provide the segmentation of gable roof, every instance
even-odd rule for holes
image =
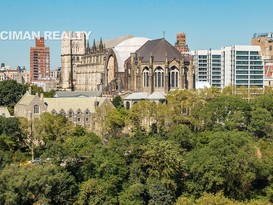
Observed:
[[[54,94],[54,98],[59,98],[76,97],[100,97],[102,95],[102,91],[71,91],[73,92],[69,91],[56,91],[55,96]]]
[[[107,98],[103,97],[98,97],[78,98],[70,98],[66,97],[68,98],[44,98],[44,101],[47,106],[47,112],[50,112],[54,110],[58,113],[60,113],[62,110],[66,112],[67,114],[71,109],[73,112],[77,112],[80,109],[83,113],[85,110],[89,110],[89,112],[94,113],[96,112],[96,102],[100,103],[98,104],[99,107],[104,104],[111,104],[111,103]]]
[[[27,106],[28,105],[34,100],[35,96],[36,95],[32,95],[27,91],[22,97],[17,104],[20,105],[26,105]]]
[[[148,61],[150,60],[150,56],[153,56],[154,57],[154,61],[159,61],[161,62],[166,60],[166,56],[168,60],[169,61],[175,59],[182,59],[182,54],[172,45],[166,40],[163,38],[159,39],[153,40],[148,41],[141,47],[136,51],[138,57],[143,61]]]

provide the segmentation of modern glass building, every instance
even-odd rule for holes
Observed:
[[[259,46],[241,46],[238,45],[234,46],[228,46],[224,47],[220,50],[198,50],[194,52],[194,61],[196,73],[196,82],[208,82],[212,86],[220,88],[230,85],[234,85],[238,87],[242,86],[251,87],[249,86],[264,87],[264,64],[262,58],[261,51]]]
[[[224,79],[224,86],[233,85],[250,87],[248,86],[264,87],[264,67],[261,52],[259,46],[228,46],[222,48],[222,54],[223,68],[225,72]]]
[[[221,65],[222,61],[221,60],[221,50],[196,50],[194,56],[194,61],[196,69],[196,81],[203,82],[209,82],[211,86],[218,87],[220,88],[223,87],[223,73]]]

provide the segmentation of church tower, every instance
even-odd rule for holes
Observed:
[[[62,89],[68,90],[72,90],[75,86],[75,81],[76,83],[75,76],[77,65],[81,62],[81,58],[84,56],[86,47],[86,35],[82,32],[65,32],[63,35],[61,50],[61,74],[60,85]]]

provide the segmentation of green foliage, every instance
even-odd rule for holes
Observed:
[[[257,108],[251,112],[251,121],[249,125],[249,130],[255,134],[256,136],[261,138],[264,137],[272,136],[273,128],[272,124],[273,122],[273,118],[271,114],[267,109],[263,108]]]
[[[124,107],[122,99],[120,96],[117,96],[113,98],[112,102],[115,107],[119,109]]]
[[[42,114],[40,119],[30,121],[23,118],[8,118],[0,117],[0,204],[96,204],[131,205],[149,204],[153,205],[162,204],[204,205],[211,204],[260,205],[273,203],[273,144],[272,140],[273,110],[272,90],[267,90],[263,96],[259,90],[255,91],[256,96],[245,88],[227,87],[221,92],[216,87],[196,91],[192,90],[177,90],[170,92],[167,96],[167,103],[159,103],[147,101],[141,101],[133,105],[131,110],[124,110],[119,96],[113,100],[116,107],[106,105],[98,108],[93,120],[95,126],[88,128],[75,126],[62,115]],[[31,159],[32,151],[35,156],[42,158],[34,163],[21,163]],[[33,92],[41,92],[40,88],[34,87]],[[93,134],[91,130],[99,135]]]
[[[140,183],[135,183],[127,188],[123,191],[121,193],[119,197],[119,201],[120,205],[140,205],[144,204],[145,200],[144,202],[145,189],[145,185],[144,185]]]
[[[61,168],[54,165],[34,165],[30,167],[17,167],[13,166],[7,167],[1,171],[0,176],[0,203],[4,205],[5,204],[35,204],[33,203],[42,204],[72,204],[73,197],[77,192],[77,187],[73,176],[72,176],[66,171]]]
[[[9,110],[13,115],[13,109],[15,105],[25,93],[27,89],[27,86],[22,84],[20,84],[13,80],[8,80],[6,81],[0,81],[0,106],[6,106],[10,109]]]
[[[187,160],[189,168],[189,177],[187,181],[187,186],[190,193],[194,193],[196,196],[200,196],[204,191],[206,192],[217,193],[218,191],[222,191],[227,195],[237,199],[243,199],[247,197],[252,188],[252,184],[256,178],[255,169],[255,162],[257,161],[256,152],[257,151],[253,143],[254,143],[247,133],[233,132],[217,132],[215,133],[204,133],[204,135],[200,135],[196,142],[196,147],[189,155]]]

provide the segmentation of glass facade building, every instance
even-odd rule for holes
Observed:
[[[264,64],[262,58],[261,52],[259,46],[228,46],[223,48],[220,50],[198,50],[194,52],[194,60],[196,71],[196,81],[204,81],[209,82],[210,85],[215,87],[222,88],[229,85],[234,85],[238,87],[242,86],[251,87],[249,86],[264,87]]]

